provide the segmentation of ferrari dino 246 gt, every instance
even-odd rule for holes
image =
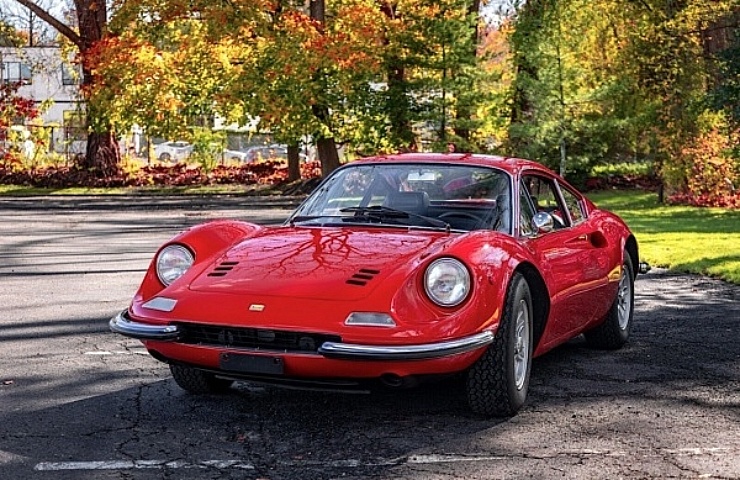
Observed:
[[[357,160],[334,171],[281,226],[263,226],[236,220],[216,220],[188,229],[160,247],[129,307],[110,321],[112,331],[141,340],[152,356],[168,364],[176,383],[189,392],[202,393],[225,390],[237,379],[309,388],[361,389],[375,385],[403,387],[428,379],[463,375],[464,394],[472,411],[485,416],[513,416],[523,405],[527,395],[533,358],[581,334],[594,348],[618,349],[627,341],[633,321],[634,283],[639,267],[637,240],[620,218],[597,207],[562,178],[537,163],[519,159],[455,153],[391,155]]]

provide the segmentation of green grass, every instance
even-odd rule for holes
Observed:
[[[589,197],[600,207],[614,212],[622,217],[634,232],[639,244],[641,259],[657,267],[665,267],[677,271],[713,276],[740,285],[740,210],[678,206],[668,206],[657,203],[657,194],[633,191],[593,192]]]

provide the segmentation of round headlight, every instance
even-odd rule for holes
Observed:
[[[160,251],[156,263],[156,271],[159,279],[164,285],[168,286],[182,276],[191,266],[194,260],[192,253],[186,248],[180,245],[169,245]]]
[[[424,279],[424,285],[426,293],[433,302],[441,306],[448,307],[456,306],[465,300],[470,290],[471,282],[470,275],[467,269],[460,261],[450,258],[441,258],[431,263],[427,268]]]

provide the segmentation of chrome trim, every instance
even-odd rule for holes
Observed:
[[[494,341],[494,335],[490,332],[482,332],[471,336],[459,339],[427,344],[415,345],[387,346],[351,344],[344,343],[324,342],[317,351],[324,356],[330,358],[353,360],[372,360],[387,361],[433,359],[468,352],[488,345]]]
[[[118,314],[109,321],[109,327],[112,332],[142,340],[158,340],[162,341],[177,340],[181,334],[179,327],[175,325],[154,325],[141,323],[131,320],[128,316],[128,311],[124,310]]]

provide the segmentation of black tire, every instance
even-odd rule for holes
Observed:
[[[159,159],[160,161],[164,162],[168,162],[172,159],[171,158],[170,154],[165,152],[165,153],[160,154]]]
[[[234,381],[218,378],[212,374],[194,368],[178,365],[169,365],[172,376],[176,383],[183,389],[191,393],[197,394],[224,393],[231,387]]]
[[[634,270],[630,255],[625,250],[622,269],[617,294],[603,322],[596,327],[588,331],[584,335],[588,345],[594,348],[609,350],[615,350],[621,348],[628,340],[633,322],[634,300]]]
[[[474,413],[489,417],[509,417],[515,415],[525,402],[529,386],[533,348],[533,314],[531,292],[525,279],[518,272],[513,278],[508,288],[505,308],[499,329],[493,342],[482,356],[469,370],[466,385],[466,391],[469,405]]]

